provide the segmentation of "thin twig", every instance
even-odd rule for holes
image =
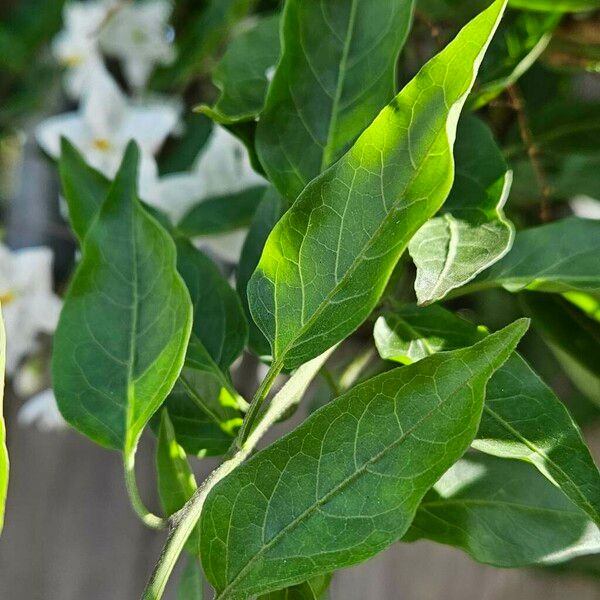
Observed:
[[[535,142],[530,125],[528,117],[526,113],[524,100],[518,87],[514,84],[506,88],[510,101],[511,108],[516,112],[520,134],[534,171],[541,194],[540,207],[540,220],[544,223],[549,222],[551,218],[549,205],[551,196],[551,188],[540,160],[539,161],[540,153],[539,148]]]

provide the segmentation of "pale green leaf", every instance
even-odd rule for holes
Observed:
[[[490,130],[483,122],[472,116],[464,115],[459,124],[454,154],[456,165],[456,173],[453,187],[440,215],[426,222],[410,241],[409,252],[417,267],[415,290],[419,304],[427,304],[440,300],[452,290],[465,284],[503,257],[510,249],[514,236],[513,225],[504,217],[503,208],[511,187],[512,177]]]
[[[331,578],[330,574],[314,577],[307,581],[297,585],[265,594],[260,596],[258,600],[321,600],[330,584]]]
[[[358,386],[311,415],[300,427],[250,459],[210,491],[201,518],[202,560],[207,578],[216,589],[219,600],[244,598],[304,581],[311,577],[366,560],[399,539],[406,532],[425,493],[464,452],[477,432],[486,384],[492,374],[510,354],[526,330],[528,323],[522,319],[470,348],[427,358],[414,365],[389,371]]]
[[[600,525],[600,474],[578,428],[565,407],[519,355],[514,353],[492,377],[487,387],[483,416],[474,446],[481,451],[501,457],[526,461],[531,463],[596,522]],[[404,362],[417,361],[435,352],[450,350],[471,344],[485,336],[485,331],[438,306],[419,308],[407,306],[381,317],[376,324],[375,333],[376,344],[383,357],[395,360],[397,355]]]
[[[370,313],[383,291],[393,269],[414,233],[440,208],[451,188],[454,173],[452,151],[459,114],[473,83],[480,62],[502,15],[505,3],[498,1],[463,29],[452,43],[429,63],[379,115],[344,157],[309,185],[271,232],[256,271],[248,284],[248,297],[253,318],[271,343],[274,361],[291,369],[319,354],[354,331]]]
[[[282,25],[283,52],[268,92],[265,108],[258,124],[256,141],[259,158],[270,180],[285,198],[293,202],[309,182],[344,153],[394,94],[396,60],[407,36],[412,16],[413,0],[329,0],[325,2],[308,2],[301,0],[286,0]]]
[[[180,579],[177,595],[177,600],[203,600],[203,579],[198,561],[192,557],[188,557]]]
[[[163,401],[173,386],[182,367],[192,324],[192,309],[189,295],[175,265],[175,247],[169,235],[144,210],[137,199],[136,187],[139,152],[134,144],[129,145],[118,174],[101,209],[88,231],[83,246],[83,256],[69,288],[54,340],[53,361],[53,384],[60,410],[65,418],[72,426],[99,444],[132,452],[144,426]]]
[[[6,355],[6,344],[4,322],[0,313],[0,533],[1,535],[4,523],[5,505],[7,495],[9,476],[9,458],[6,443],[6,428],[3,413],[4,379]]]
[[[549,564],[564,561],[579,555],[600,553],[600,532],[587,516],[529,465],[512,463],[488,456],[471,454],[458,462],[437,482],[422,502],[405,540],[410,541],[425,538],[461,548],[478,561],[501,567],[520,567],[535,564]]]
[[[269,80],[270,70],[275,68],[280,56],[279,14],[258,19],[250,28],[238,34],[229,44],[225,53],[213,72],[213,81],[221,92],[217,102],[211,107],[202,104],[198,109],[216,121],[225,125],[254,120],[261,112],[264,106]]]
[[[510,0],[510,5],[517,8],[550,12],[581,12],[588,11],[600,8],[600,0]]]
[[[512,292],[526,289],[547,292],[558,292],[573,291],[600,292],[600,221],[588,220],[575,217],[571,217],[550,224],[524,230],[517,233],[512,249],[504,258],[482,274],[470,284],[458,290],[457,295],[488,288],[501,286]]]

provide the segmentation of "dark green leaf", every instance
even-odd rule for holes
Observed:
[[[270,180],[285,198],[293,202],[306,185],[322,171],[341,157],[382,108],[394,96],[396,60],[407,36],[412,16],[413,0],[330,0],[325,3],[300,0],[286,0],[282,25],[283,53],[268,92],[265,108],[258,125],[256,143],[259,157]]]
[[[600,553],[600,532],[586,515],[529,465],[512,463],[496,458],[478,454],[468,456],[457,463],[439,480],[424,498],[405,540],[410,541],[425,538],[461,548],[478,561],[501,567],[519,567],[533,564],[561,562],[578,555]]]
[[[266,241],[273,228],[283,215],[288,205],[273,188],[268,188],[256,212],[247,236],[241,253],[236,280],[238,293],[249,323],[249,346],[255,351],[258,356],[265,357],[270,355],[270,349],[268,341],[252,319],[248,305],[247,286],[250,279],[259,262]]]
[[[240,300],[235,292],[212,261],[185,239],[178,237],[176,242],[177,252],[177,268],[184,280],[191,296],[194,314],[193,331],[216,363],[223,369],[227,369],[244,349],[248,336],[248,328]]]
[[[180,579],[177,596],[177,600],[203,600],[203,582],[199,563],[194,557],[188,557]]]
[[[178,225],[178,229],[188,237],[195,237],[229,232],[249,225],[265,192],[265,186],[255,186],[227,196],[220,196],[202,201],[192,208],[182,219]]]
[[[596,522],[600,524],[600,474],[578,428],[564,406],[516,352],[492,377],[487,387],[483,416],[474,447],[488,454],[530,462]],[[404,362],[416,361],[435,352],[449,350],[469,345],[486,335],[484,330],[437,306],[418,309],[408,306],[379,319],[375,328],[376,344],[383,357]]]
[[[214,487],[205,502],[201,520],[202,560],[208,580],[215,586],[219,600],[239,599],[303,581],[311,577],[366,560],[404,535],[424,494],[464,452],[477,432],[486,384],[492,374],[509,356],[528,326],[523,319],[470,348],[427,358],[417,364],[393,370],[367,381],[314,413],[296,430],[259,453]]]
[[[488,127],[481,121],[470,115],[464,115],[459,124],[454,154],[456,165],[456,173],[453,187],[440,215],[426,222],[410,241],[409,251],[417,267],[415,289],[419,304],[427,304],[441,299],[450,291],[465,284],[505,255],[512,244],[514,233],[513,225],[506,220],[502,209],[510,190],[512,176]]]
[[[331,579],[331,574],[314,577],[303,583],[287,588],[268,593],[264,595],[260,596],[258,600],[318,600],[322,599],[329,586]]]
[[[450,190],[453,179],[452,147],[460,110],[473,84],[477,67],[502,15],[505,2],[498,1],[468,25],[444,51],[430,61],[368,128],[344,157],[309,185],[271,232],[258,267],[248,285],[249,304],[254,319],[271,343],[274,361],[292,369],[318,355],[355,330],[375,306],[397,262],[413,235],[441,206]]]
[[[470,284],[460,289],[458,293],[462,294],[484,288],[501,286],[512,292],[526,289],[547,292],[577,291],[600,292],[600,221],[589,220],[573,217],[563,220],[518,232],[512,249],[502,260],[494,265]]]
[[[77,269],[67,295],[54,340],[53,363],[53,384],[60,410],[67,421],[75,428],[102,445],[133,452],[144,426],[163,401],[173,386],[182,367],[192,324],[192,308],[188,292],[175,267],[175,247],[170,237],[144,210],[137,199],[136,187],[139,152],[134,144],[129,145],[118,174],[96,219],[89,228],[83,246],[83,258]]]
[[[64,198],[67,203],[70,223],[73,230],[80,242],[84,239],[88,229],[106,199],[111,183],[106,177],[88,165],[79,152],[65,137],[61,139],[61,154],[59,162],[59,170]]]
[[[525,293],[520,297],[527,314],[531,316],[535,327],[546,341],[573,382],[589,399],[600,405],[600,322],[587,316],[570,302],[560,296]]]
[[[269,80],[269,69],[274,69],[280,55],[279,14],[260,19],[250,28],[237,35],[230,43],[223,57],[213,72],[213,81],[222,93],[213,107],[203,105],[198,108],[217,122],[225,125],[254,120],[261,112],[264,106]]]

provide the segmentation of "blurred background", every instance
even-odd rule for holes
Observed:
[[[48,367],[52,336],[62,296],[77,256],[77,244],[63,216],[56,162],[61,135],[87,147],[86,160],[109,177],[113,174],[128,136],[140,142],[146,166],[140,185],[148,202],[178,217],[200,201],[265,185],[254,172],[244,146],[226,130],[213,127],[208,117],[190,111],[195,104],[213,102],[219,93],[210,78],[228,42],[280,8],[279,1],[186,0],[137,2],[64,2],[60,0],[3,0],[0,6],[0,218],[3,245],[0,249],[0,294],[5,310],[9,340],[8,380],[5,403],[11,470],[6,523],[0,543],[0,598],[8,600],[126,600],[138,598],[164,542],[164,535],[145,529],[130,508],[124,485],[120,455],[100,448],[64,426],[52,396]],[[600,599],[600,561],[579,559],[555,569],[501,570],[478,564],[460,551],[426,542],[397,544],[367,564],[334,575],[331,599],[410,600],[591,599]],[[527,42],[541,57],[518,82],[526,106],[585,100],[591,107],[600,101],[600,16],[595,11],[557,18],[553,36],[543,41],[533,28],[526,29]],[[566,164],[550,150],[541,156],[552,183],[548,210],[555,215],[577,214],[598,218],[600,190],[600,110],[585,140],[570,139],[577,161]],[[569,407],[600,460],[599,383],[583,382],[532,332],[523,346],[529,360]],[[399,82],[404,82],[485,2],[421,1],[412,36],[399,64]],[[519,209],[509,216],[519,224],[535,223],[539,190],[527,152],[512,157],[515,176],[512,200]],[[513,298],[499,291],[487,291],[456,307],[495,329],[519,314]],[[233,273],[247,221],[236,231],[207,230],[200,232],[201,243],[229,275]],[[508,147],[519,129],[514,110],[501,96],[486,109],[486,117]],[[153,469],[155,440],[149,433],[143,440],[139,463],[141,490],[150,507],[159,511]],[[234,374],[241,391],[254,389],[258,364],[247,356]],[[313,405],[325,401],[327,393],[322,382],[311,390]],[[215,463],[205,459],[196,465],[199,478]],[[275,433],[291,428],[302,416],[298,414]],[[102,107],[115,109],[105,120],[100,113]],[[170,588],[165,597],[175,599],[175,590]]]

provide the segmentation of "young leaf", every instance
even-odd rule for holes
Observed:
[[[213,81],[222,93],[213,107],[202,105],[197,109],[217,122],[226,125],[253,120],[262,112],[269,82],[269,70],[275,68],[280,55],[279,15],[274,15],[258,20],[254,26],[236,36],[230,43],[223,57],[213,72]]]
[[[568,12],[580,12],[592,10],[600,8],[600,0],[510,0],[510,5],[517,8],[550,12],[555,12],[559,11]]]
[[[156,464],[159,496],[162,507],[167,516],[171,516],[181,509],[194,493],[197,487],[194,476],[188,464],[185,453],[178,443],[167,410],[163,409],[161,413],[156,458]],[[187,549],[194,555],[199,555],[199,530],[191,534],[186,545]]]
[[[0,534],[2,533],[4,518],[9,476],[9,458],[6,443],[6,429],[3,414],[4,379],[6,355],[6,344],[4,322],[0,312]]]
[[[485,404],[480,427],[473,446],[479,450],[497,456],[530,462],[600,526],[600,474],[578,428],[565,407],[519,355],[515,352],[492,377],[487,387]],[[485,335],[485,331],[436,305],[427,308],[403,307],[379,319],[375,328],[376,344],[383,357],[410,363],[441,350],[452,350],[472,344]]]
[[[246,344],[248,336],[248,326],[239,298],[213,262],[187,240],[178,236],[176,241],[177,257],[177,268],[186,284],[191,297],[194,315],[193,332],[202,343],[214,361],[223,369],[227,369],[242,352]]]
[[[203,584],[200,566],[197,560],[192,557],[188,557],[180,579],[177,596],[177,600],[203,600]]]
[[[177,382],[169,395],[165,404],[174,427],[178,442],[188,454],[198,456],[223,454],[231,446],[234,436],[242,421],[240,407],[244,402],[197,337],[192,333],[188,347],[184,367]]]
[[[367,381],[314,413],[296,430],[259,453],[214,487],[205,503],[201,519],[201,555],[207,578],[215,586],[219,600],[243,598],[307,580],[311,577],[366,560],[404,535],[424,494],[446,470],[464,453],[475,435],[480,418],[486,382],[494,371],[504,362],[526,330],[528,324],[522,319],[470,348],[431,357],[415,365],[396,369]]]
[[[68,291],[54,340],[52,373],[55,393],[62,414],[73,427],[104,446],[132,452],[146,423],[162,403],[174,384],[181,369],[192,324],[192,310],[189,295],[175,267],[175,248],[171,239],[155,220],[147,215],[137,199],[136,188],[139,153],[134,143],[128,147],[120,169],[98,216],[89,228],[83,246],[83,257]]]
[[[514,229],[511,223],[505,219],[502,208],[507,199],[512,181],[512,177],[490,130],[483,122],[472,116],[466,114],[459,123],[454,155],[456,164],[455,180],[449,196],[442,209],[442,214],[426,222],[410,241],[409,252],[417,267],[415,289],[419,304],[427,304],[440,300],[452,290],[465,284],[504,256],[510,249],[514,236]]]
[[[534,325],[554,353],[568,375],[583,394],[600,405],[600,322],[587,316],[570,302],[563,298],[553,295],[549,296],[529,292],[521,295],[521,301],[527,314],[531,316]]]
[[[280,220],[288,207],[287,204],[273,187],[267,189],[261,202],[257,209],[242,250],[238,267],[236,282],[238,294],[241,299],[249,324],[249,346],[261,357],[270,356],[270,349],[268,341],[252,319],[248,303],[247,286],[250,279],[259,262],[266,241],[275,224]]]
[[[314,577],[307,581],[297,585],[265,594],[260,596],[258,600],[321,600],[324,596],[330,583],[332,576],[329,574]]]
[[[195,237],[229,232],[249,225],[265,192],[265,186],[256,186],[230,195],[211,198],[200,202],[189,211],[182,219],[177,226],[178,230],[188,237]]]
[[[477,561],[501,567],[514,567],[561,562],[582,554],[600,553],[600,531],[587,516],[538,473],[528,465],[511,463],[497,458],[477,454],[468,456],[456,463],[434,486],[421,503],[405,542],[424,538],[461,548]]]
[[[441,207],[452,185],[453,169],[452,149],[459,113],[473,84],[477,68],[502,15],[505,3],[500,0],[467,25],[447,48],[429,62],[392,102],[378,116],[344,157],[309,185],[271,232],[258,266],[248,285],[249,305],[255,321],[270,341],[275,365],[293,368],[324,351],[351,333],[369,315],[383,291],[393,269],[414,233]]]
[[[88,165],[79,152],[66,138],[61,139],[61,154],[59,162],[59,172],[64,196],[68,206],[69,221],[73,230],[81,243],[85,237],[87,231],[107,196],[111,183],[105,176]]]
[[[600,292],[600,221],[571,217],[563,220],[518,232],[512,249],[504,258],[482,274],[470,284],[460,289],[456,295],[463,294],[491,287],[501,286],[512,292],[526,289],[547,292],[582,291],[587,292]]]
[[[259,158],[270,180],[285,198],[293,202],[309,182],[342,155],[395,93],[395,62],[407,36],[412,16],[413,0],[331,0],[325,3],[286,0],[282,25],[283,52],[268,92],[264,111],[258,124],[256,141]]]

